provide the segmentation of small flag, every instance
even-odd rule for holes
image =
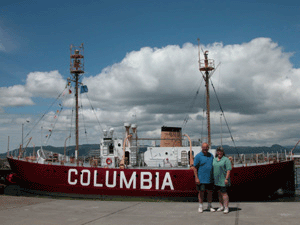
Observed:
[[[88,87],[86,85],[82,85],[81,88],[80,94],[81,92],[81,94],[84,93],[88,92]]]

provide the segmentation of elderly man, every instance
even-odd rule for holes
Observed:
[[[202,143],[202,151],[195,156],[193,169],[194,171],[197,191],[199,191],[198,195],[199,203],[199,207],[198,212],[202,213],[203,211],[203,200],[205,191],[207,191],[208,208],[211,212],[215,212],[215,210],[212,206],[212,202],[213,180],[213,158],[214,158],[212,154],[208,152],[210,146],[206,143]]]

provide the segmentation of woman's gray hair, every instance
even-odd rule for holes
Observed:
[[[225,156],[225,152],[223,148],[221,147],[217,147],[216,152],[215,158],[216,156],[217,158],[217,152],[219,151],[223,152],[223,156]]]

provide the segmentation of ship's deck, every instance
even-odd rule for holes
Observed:
[[[168,166],[163,167],[159,167],[141,166],[130,166],[130,165],[125,168],[127,169],[149,169],[158,170],[156,169],[163,170],[175,170],[190,169],[190,167],[188,166],[182,166],[172,167],[168,165]],[[236,163],[232,165],[233,168],[246,167],[252,166],[263,165],[272,164],[276,162],[271,161],[273,162],[269,162],[251,163]],[[46,164],[60,166],[64,165],[65,166],[73,167],[78,166],[74,163],[67,162],[63,164],[60,163],[62,162],[45,162],[39,164]],[[87,162],[83,163],[80,163],[78,167],[82,167],[101,168],[120,168],[118,167],[98,166],[89,165],[91,164],[89,163],[85,163]],[[27,161],[33,163],[39,163],[36,161],[30,161],[23,159],[18,159],[22,161]],[[16,159],[18,158],[13,158]],[[288,160],[283,160],[286,161]]]

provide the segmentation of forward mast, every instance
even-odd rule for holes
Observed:
[[[215,69],[215,65],[214,60],[210,59],[208,59],[208,51],[205,51],[204,54],[204,60],[200,60],[200,53],[199,56],[199,69],[202,74],[203,78],[205,82],[206,92],[206,104],[207,110],[206,108],[207,120],[207,124],[208,140],[208,144],[210,148],[211,146],[211,135],[210,116],[210,103],[209,84],[209,80],[212,74],[211,71],[213,71]],[[204,74],[202,72],[203,70]]]
[[[83,75],[84,71],[84,48],[82,43],[79,47],[71,45],[70,48],[70,72],[72,76],[72,79],[67,79],[75,83],[75,137],[76,141],[75,156],[76,163],[78,166],[78,157],[79,143],[79,139],[78,112],[79,107],[78,104],[78,88],[80,76]]]

